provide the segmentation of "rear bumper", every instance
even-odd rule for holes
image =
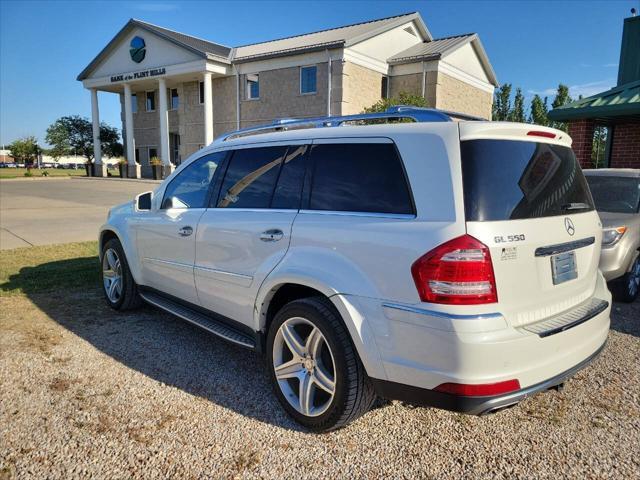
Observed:
[[[377,394],[382,397],[391,400],[398,400],[419,406],[433,407],[473,415],[481,415],[489,413],[514,405],[527,398],[537,393],[548,390],[562,384],[567,380],[592,362],[601,352],[605,348],[605,343],[598,350],[575,366],[563,372],[537,384],[506,394],[494,396],[481,396],[475,397],[454,395],[384,380],[372,379],[373,384]]]

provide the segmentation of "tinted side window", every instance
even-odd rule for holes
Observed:
[[[219,152],[209,155],[207,155],[193,162],[183,170],[170,182],[165,191],[161,207],[162,209],[173,208],[205,208],[206,202],[212,180],[217,170],[219,165],[226,156],[226,152]]]
[[[296,209],[300,208],[301,193],[302,191],[305,172],[306,146],[292,146],[289,150],[282,166],[271,206],[272,208],[281,209]]]
[[[234,152],[229,164],[222,186],[217,206],[224,208],[269,208],[281,164],[287,149],[286,147],[267,147],[265,148],[241,149]]]
[[[315,164],[311,192],[310,209],[320,210],[405,214],[414,214],[409,191],[401,161],[393,144],[376,143],[374,144],[328,144],[312,145],[311,160]]]

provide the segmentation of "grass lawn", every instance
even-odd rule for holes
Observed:
[[[49,177],[57,177],[80,176],[86,175],[85,169],[56,169],[50,168],[41,170],[35,169],[30,170],[34,177],[42,177],[42,172],[46,171]],[[26,169],[22,168],[0,168],[0,179],[25,178]]]
[[[92,287],[99,284],[100,278],[100,270],[98,260],[97,241],[57,245],[27,247],[0,251],[0,297],[21,294],[28,294],[56,290],[63,293],[65,289]]]

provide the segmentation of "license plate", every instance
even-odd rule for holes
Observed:
[[[575,258],[575,254],[574,250],[569,252],[563,253],[551,256],[551,264],[553,284],[556,285],[577,278],[577,268]]]

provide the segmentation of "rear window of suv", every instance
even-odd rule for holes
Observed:
[[[471,221],[494,221],[537,218],[589,211],[594,209],[593,203],[586,181],[573,152],[569,147],[535,142],[495,140],[486,139],[461,142],[462,166],[466,220]]]

